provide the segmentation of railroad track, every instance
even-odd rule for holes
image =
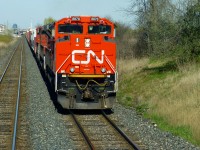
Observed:
[[[2,63],[0,69],[0,83],[2,79],[11,61],[16,51],[18,46],[19,46],[20,43],[18,43],[16,47],[12,50],[11,48],[11,50],[7,50],[6,55],[5,57],[5,55],[1,56],[2,61],[4,59],[6,60],[4,60],[5,62],[6,63]],[[2,58],[3,56],[4,58]]]
[[[78,141],[83,143],[84,138],[88,146],[87,148],[83,147],[81,148],[84,149],[133,149],[138,150],[140,149],[135,142],[134,142],[122,131],[118,128],[112,120],[108,117],[104,111],[103,112],[102,110],[100,114],[84,115],[80,115],[74,114],[71,110],[70,113],[73,119],[81,133],[83,138],[79,137]]]
[[[12,56],[4,71],[0,78],[0,130],[0,149],[2,150],[13,149],[11,150],[18,149],[25,149],[26,146],[18,146],[16,141],[19,141],[17,134],[18,130],[16,129],[19,127],[18,123],[22,122],[18,120],[19,116],[21,117],[19,114],[19,109],[22,109],[19,107],[20,101],[20,100],[24,94],[22,94],[21,87],[22,80],[23,56],[23,41],[21,40],[18,45],[14,51]]]

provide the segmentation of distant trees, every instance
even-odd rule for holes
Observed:
[[[198,60],[199,62],[200,54],[200,1],[198,0],[198,1],[191,3],[190,4],[186,9],[186,11],[182,17],[180,18],[181,28],[181,33],[179,37],[179,42],[177,45],[176,49],[175,49],[181,58],[180,60],[183,62],[186,62],[192,60]]]
[[[44,25],[57,21],[53,18],[51,17],[47,17],[49,18],[45,18],[44,21]]]
[[[136,1],[132,3],[130,8],[127,11],[137,16],[137,27],[139,31],[138,34],[139,34],[138,38],[139,37],[143,39],[138,40],[144,42],[141,44],[146,46],[145,47],[141,47],[146,49],[144,54],[147,55],[157,55],[161,54],[165,51],[170,49],[172,45],[171,40],[174,36],[176,31],[176,29],[174,25],[176,21],[175,18],[175,11],[176,11],[175,7],[171,2],[171,0],[136,0]]]
[[[199,57],[200,53],[200,0],[147,0],[136,0],[131,3],[129,8],[125,11],[131,15],[135,15],[137,19],[136,22],[136,28],[132,37],[136,43],[132,46],[135,56],[149,56],[153,57],[172,56],[178,59],[189,60]],[[123,32],[124,35],[127,32]]]
[[[117,57],[121,59],[130,58],[135,57],[134,46],[136,42],[135,33],[134,35],[134,30],[132,29],[128,26],[124,24],[117,22],[115,23],[117,27],[116,28],[116,35],[117,51]]]

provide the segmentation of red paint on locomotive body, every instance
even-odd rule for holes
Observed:
[[[55,41],[57,41],[55,45],[56,53],[56,71],[61,74],[61,70],[65,70],[66,74],[114,74],[116,66],[116,46],[115,42],[107,42],[114,40],[114,24],[106,19],[101,19],[97,17],[99,21],[91,21],[91,17],[80,17],[80,20],[73,21],[73,17],[69,18],[65,18],[55,23],[55,31],[59,32],[55,32]],[[105,26],[105,29],[108,25],[110,28],[110,33],[105,33],[97,31],[93,33],[89,33],[88,29],[96,26]],[[74,26],[74,33],[67,33],[68,31],[62,31],[63,26],[70,26]],[[60,67],[66,59],[66,57],[69,57],[67,62],[60,68]],[[105,68],[107,71],[104,73],[101,72],[101,68]],[[72,73],[70,72],[70,68],[74,68],[76,70]],[[67,39],[60,42],[57,42],[61,39]],[[111,62],[108,64],[107,60]],[[104,39],[107,38],[107,41]],[[70,23],[69,25],[66,23]],[[99,34],[95,33],[99,32]]]

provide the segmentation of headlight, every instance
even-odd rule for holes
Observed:
[[[104,73],[106,72],[106,68],[101,68],[101,72]]]
[[[75,68],[71,67],[70,70],[70,71],[72,74],[75,70]]]
[[[86,39],[85,40],[85,47],[90,47],[90,39],[88,38]]]

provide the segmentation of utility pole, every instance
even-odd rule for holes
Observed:
[[[31,24],[30,29],[32,32],[32,20],[31,18]]]

